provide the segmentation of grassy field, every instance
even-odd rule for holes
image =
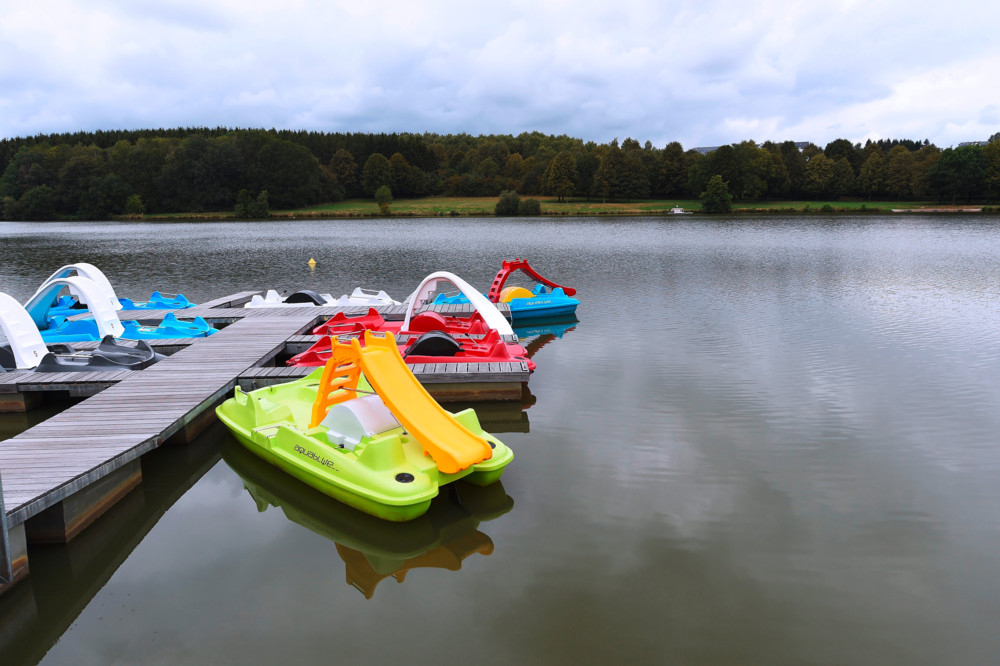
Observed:
[[[535,197],[540,201],[542,216],[654,215],[667,214],[673,206],[700,213],[701,205],[697,199],[643,200],[620,203],[608,203],[575,199],[561,203],[554,197]],[[923,202],[807,201],[759,201],[734,203],[734,211],[748,213],[757,211],[775,213],[788,212],[885,212],[895,209],[952,208]],[[428,197],[393,201],[390,207],[392,216],[420,217],[457,216],[492,216],[497,197]],[[290,210],[272,210],[272,218],[379,217],[378,205],[372,200],[349,200],[340,202]],[[229,219],[234,216],[228,211],[201,213],[146,215],[146,220],[167,219]]]

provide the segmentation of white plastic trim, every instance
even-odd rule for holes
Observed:
[[[51,278],[45,282],[25,305],[25,309],[39,330],[46,325],[46,317],[60,290],[68,286],[72,294],[86,303],[97,325],[99,338],[109,335],[119,338],[125,331],[116,311],[101,287],[88,278],[77,276]]]
[[[370,306],[397,305],[400,303],[390,297],[385,291],[379,290],[368,290],[358,287],[349,295],[343,295],[332,305],[343,306]]]
[[[116,310],[123,310],[123,305],[118,299],[110,282],[100,269],[88,263],[81,262],[64,266],[59,269],[52,274],[49,279],[43,282],[43,286],[51,280],[58,278],[70,277],[76,274],[92,281],[97,284],[105,296]],[[83,301],[89,306],[92,304],[88,301]]]
[[[401,331],[408,331],[411,317],[416,313],[417,308],[425,304],[438,289],[439,283],[444,282],[450,283],[459,289],[466,297],[490,328],[497,330],[502,335],[513,335],[513,330],[510,324],[493,303],[461,278],[449,272],[440,271],[431,274],[425,278],[407,300],[409,304]]]
[[[333,405],[320,424],[327,427],[327,437],[330,442],[352,451],[364,436],[368,437],[399,427],[399,423],[377,395],[369,395]]]
[[[0,327],[11,346],[17,369],[31,369],[37,366],[48,351],[37,326],[23,306],[12,297],[4,293],[0,293]]]

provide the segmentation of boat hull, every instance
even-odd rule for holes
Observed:
[[[473,410],[466,410],[451,417],[471,431],[483,437],[490,446],[490,457],[450,473],[442,472],[413,434],[397,427],[364,438],[347,449],[329,437],[326,426],[306,428],[320,380],[321,370],[309,376],[295,381],[246,393],[237,388],[235,395],[217,408],[217,415],[247,450],[297,479],[336,500],[384,520],[399,522],[411,520],[425,513],[441,486],[463,478],[476,485],[488,485],[497,481],[514,454],[504,444],[481,429]],[[363,394],[372,393],[372,388],[363,379],[357,390]]]
[[[248,436],[227,423],[234,436],[248,451],[293,477],[332,498],[367,514],[392,522],[405,522],[419,517],[426,513],[438,491],[425,499],[415,499],[404,505],[390,505],[351,491],[340,485],[327,481],[298,465],[291,464],[284,458],[276,456],[266,448],[258,445]]]

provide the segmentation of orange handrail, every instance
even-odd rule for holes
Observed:
[[[314,428],[323,420],[330,408],[334,405],[357,396],[352,393],[356,391],[361,372],[356,349],[350,345],[337,344],[331,337],[332,354],[330,359],[324,367],[320,382],[316,399],[313,404],[309,428]]]

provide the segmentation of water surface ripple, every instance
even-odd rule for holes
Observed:
[[[62,631],[17,640],[46,643],[31,659],[53,664],[236,662],[478,663],[879,664],[994,664],[1000,662],[1000,483],[1000,286],[1000,228],[991,217],[869,217],[501,220],[463,219],[176,224],[0,224],[0,289],[22,300],[56,267],[75,261],[93,262],[108,274],[121,295],[144,298],[153,289],[184,293],[195,302],[250,288],[311,288],[340,295],[358,285],[382,288],[402,298],[431,270],[451,270],[485,289],[503,258],[527,257],[542,273],[580,290],[579,324],[539,350],[530,389],[538,401],[529,410],[491,416],[517,455],[502,484],[513,508],[483,514],[444,503],[433,529],[454,555],[459,543],[491,544],[447,567],[415,566],[400,575],[396,556],[385,550],[404,536],[302,518],[310,513],[250,496],[245,479],[225,460],[192,469],[190,482],[122,561],[80,591],[44,591],[43,574],[72,576],[73,550],[52,559],[65,568],[33,570],[30,606],[61,609]],[[383,578],[370,597],[358,592],[357,567]],[[227,443],[224,432],[213,430],[204,446],[215,449]]]

